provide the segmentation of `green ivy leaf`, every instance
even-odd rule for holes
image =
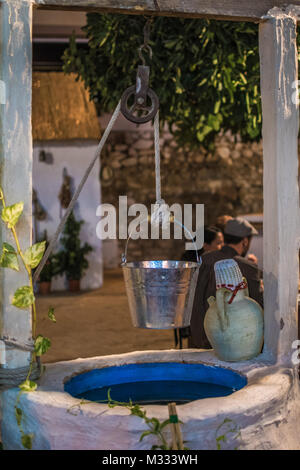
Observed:
[[[35,341],[35,349],[34,349],[36,356],[40,356],[46,353],[49,348],[50,348],[51,344],[50,338],[49,340],[48,338],[41,336],[43,335],[38,335]]]
[[[132,415],[134,415],[144,419],[146,419],[146,412],[142,410],[140,406],[138,405],[134,405],[133,407],[132,405],[131,411],[130,409]]]
[[[20,202],[13,205],[5,207],[2,210],[2,220],[7,223],[7,225],[9,229],[15,226],[19,219],[23,211],[24,203]]]
[[[170,419],[165,420],[163,423],[162,422],[160,428],[161,430],[165,427],[170,424]]]
[[[154,418],[152,418],[148,421],[152,423],[154,428],[152,429],[156,432],[158,432],[160,428],[160,423],[158,419],[153,417]]]
[[[42,241],[42,242],[37,243],[27,249],[24,254],[24,258],[27,265],[33,268],[37,267],[41,260],[43,256],[46,246],[46,241]]]
[[[32,449],[32,441],[34,436],[31,432],[31,434],[22,434],[21,440],[22,444],[25,449],[30,450]]]
[[[22,415],[23,414],[21,408],[15,407],[15,414],[18,426],[20,426],[21,425]]]
[[[34,303],[35,299],[33,292],[30,286],[23,286],[19,288],[18,288],[14,295],[12,302],[12,304],[16,307],[21,309],[25,309],[32,305]]]
[[[36,390],[37,386],[38,385],[34,382],[28,379],[19,385],[20,390],[24,392],[32,392]]]
[[[153,431],[146,431],[142,433],[139,440],[140,442],[144,439],[143,438],[149,435],[153,434]]]
[[[0,258],[0,263],[1,267],[6,268],[10,268],[14,270],[19,271],[19,266],[17,254],[13,246],[5,242],[3,242],[1,260]]]
[[[54,308],[52,307],[50,307],[48,313],[48,317],[52,322],[56,323],[56,318],[54,314]]]

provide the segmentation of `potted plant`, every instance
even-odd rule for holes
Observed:
[[[65,274],[69,284],[69,291],[80,291],[80,281],[85,271],[89,265],[86,255],[93,250],[92,248],[88,243],[84,243],[81,247],[81,241],[79,236],[81,227],[84,223],[84,220],[78,221],[76,220],[72,211],[69,217],[64,228],[62,237],[61,238],[61,250],[55,254],[55,274]]]
[[[50,293],[51,291],[51,282],[52,278],[54,275],[53,256],[49,256],[49,257],[39,276],[38,283],[39,293],[42,295],[46,295]],[[48,245],[47,235],[47,231],[45,229],[44,234],[44,238],[42,239],[46,241],[46,249]]]
[[[50,293],[51,291],[51,281],[53,276],[52,271],[51,260],[48,259],[39,277],[38,285],[39,287],[39,293],[42,295],[46,295]]]

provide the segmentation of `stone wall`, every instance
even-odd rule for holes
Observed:
[[[214,151],[208,154],[199,145],[199,150],[193,152],[183,149],[178,149],[171,134],[165,132],[161,141],[161,172],[162,196],[168,204],[178,203],[183,204],[205,203],[205,223],[213,224],[218,216],[223,214],[236,215],[262,212],[263,205],[262,182],[263,177],[262,160],[262,143],[244,143],[237,141],[230,135],[219,137],[216,142]],[[134,202],[146,204],[149,208],[151,203],[155,203],[155,189],[153,135],[151,130],[138,131],[114,131],[111,135],[102,160],[102,203],[111,203],[117,207],[119,195],[128,195],[128,206]],[[130,254],[131,259],[169,258],[178,259],[184,249],[184,242],[179,240],[139,240],[130,242],[131,249]],[[119,240],[119,253],[124,249],[124,240]]]

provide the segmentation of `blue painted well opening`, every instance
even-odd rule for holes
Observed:
[[[169,363],[150,363],[130,364],[97,369],[78,375],[70,380],[65,384],[65,391],[75,397],[93,401],[107,402],[108,389],[112,399],[117,401],[144,404],[164,404],[171,402],[182,404],[203,398],[226,396],[244,387],[247,383],[246,377],[229,369],[201,364]]]

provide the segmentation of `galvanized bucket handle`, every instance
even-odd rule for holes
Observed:
[[[197,264],[201,265],[202,264],[202,260],[198,253],[198,249],[193,237],[189,230],[180,222],[176,219],[174,218],[171,222],[175,223],[185,230],[185,232],[189,235],[191,240],[194,245],[196,254],[197,262]],[[132,230],[129,235],[127,239],[125,247],[125,251],[122,255],[122,265],[126,264],[127,262],[127,250],[129,241],[133,232],[133,230]],[[143,219],[141,223],[142,223],[146,220],[148,220],[148,216],[147,218]]]

